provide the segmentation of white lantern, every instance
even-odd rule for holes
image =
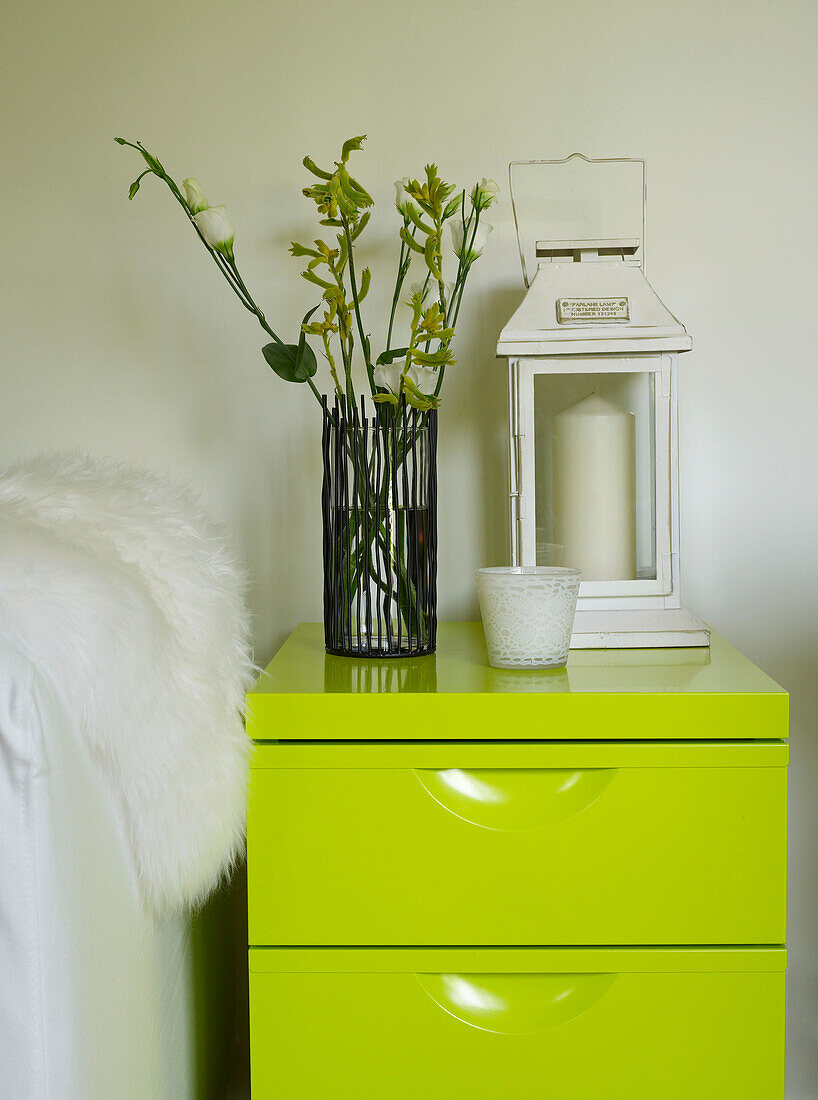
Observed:
[[[562,564],[583,570],[572,648],[708,646],[709,630],[680,605],[679,582],[677,355],[691,349],[692,339],[655,293],[644,275],[646,186],[644,160],[593,160],[574,153],[564,160],[513,162],[509,172],[511,198],[527,295],[500,334],[496,353],[509,362],[511,561],[513,565]],[[521,176],[531,185],[528,203],[520,191]]]

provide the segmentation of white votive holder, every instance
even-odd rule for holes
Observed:
[[[567,660],[582,571],[576,568],[549,566],[517,566],[481,568],[475,574],[490,666],[495,668],[512,669],[542,669],[563,667]]]

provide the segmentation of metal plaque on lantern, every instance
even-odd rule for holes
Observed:
[[[583,570],[571,647],[575,648],[708,646],[709,629],[681,606],[679,590],[677,355],[692,348],[691,336],[665,306],[645,278],[645,161],[626,159],[593,160],[574,153],[564,160],[513,162],[509,168],[510,192],[527,295],[500,334],[496,353],[509,362],[511,561],[513,565],[562,564]]]

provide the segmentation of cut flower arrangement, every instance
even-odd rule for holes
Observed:
[[[302,193],[315,204],[321,225],[331,238],[291,244],[291,255],[306,262],[300,275],[320,291],[320,301],[303,317],[296,343],[287,343],[275,332],[249,290],[236,262],[234,225],[226,205],[211,206],[195,178],[177,184],[158,159],[139,142],[115,140],[138,151],[147,166],[129,188],[133,200],[145,176],[155,175],[167,185],[235,295],[271,339],[261,350],[268,365],[285,381],[307,385],[322,409],[324,456],[324,603],[327,649],[342,654],[390,656],[432,652],[435,640],[436,566],[435,465],[436,415],[447,367],[455,363],[453,343],[466,281],[492,229],[483,216],[496,200],[499,187],[486,178],[466,192],[442,180],[434,163],[427,165],[423,178],[397,180],[398,260],[384,349],[375,357],[363,315],[372,279],[370,268],[356,265],[356,248],[370,220],[373,199],[348,169],[350,155],[362,147],[365,135],[346,140],[332,170],[321,168],[308,156],[302,160],[312,179]],[[395,347],[396,312],[402,299],[411,310],[408,337]],[[318,361],[308,338],[317,339],[328,370],[328,397],[316,383]],[[370,417],[355,387],[355,376],[363,378],[374,408]],[[413,261],[421,276],[406,287]],[[454,266],[453,279],[443,277],[450,263]]]

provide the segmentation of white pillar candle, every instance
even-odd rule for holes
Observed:
[[[635,417],[596,394],[592,394],[555,416],[554,455],[554,539],[564,547],[563,560],[565,565],[581,568],[584,581],[636,579],[635,471]]]

